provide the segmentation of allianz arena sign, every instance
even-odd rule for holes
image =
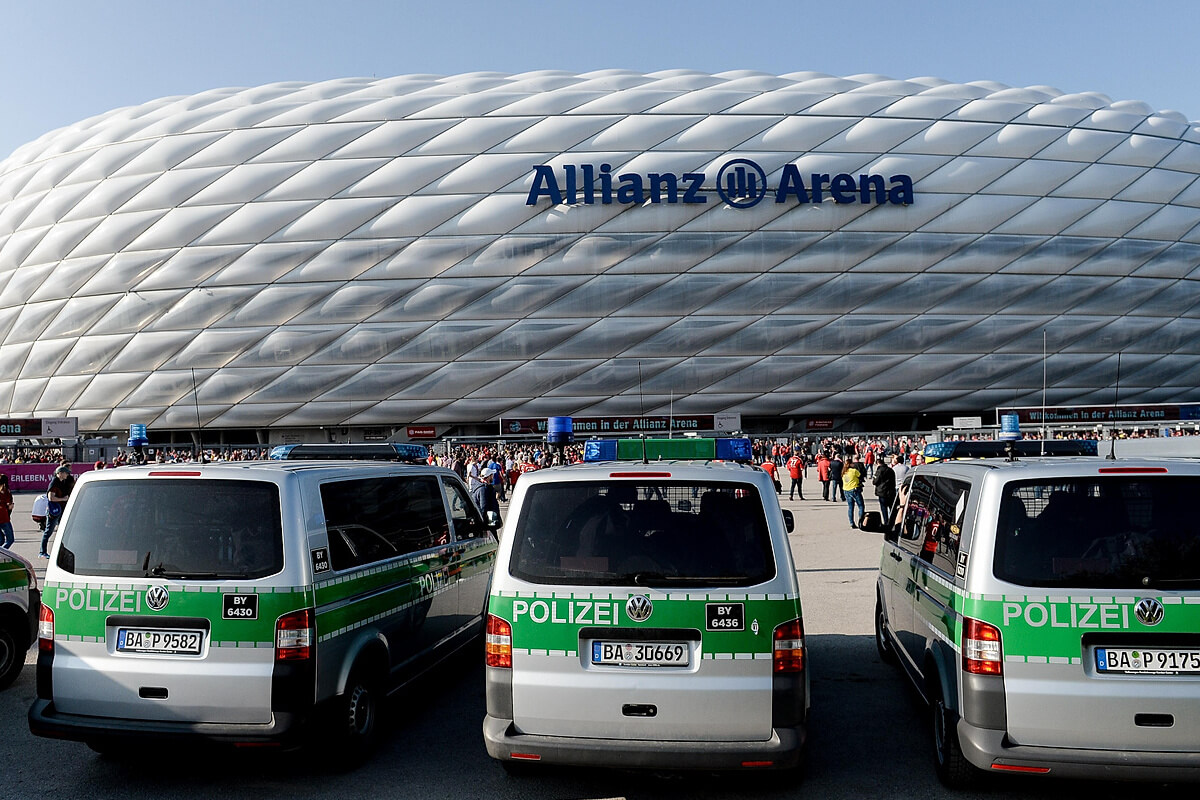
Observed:
[[[910,175],[847,174],[812,173],[805,177],[796,164],[785,164],[776,187],[769,186],[765,170],[752,159],[735,158],[725,162],[717,173],[713,186],[720,201],[733,208],[751,208],[769,197],[776,203],[823,203],[827,198],[839,203],[911,205],[914,201],[913,181]],[[563,165],[558,173],[551,165],[536,165],[526,205],[535,205],[546,198],[554,205],[592,205],[661,203],[706,204],[714,189],[706,187],[707,173],[624,173],[613,175],[610,163]]]

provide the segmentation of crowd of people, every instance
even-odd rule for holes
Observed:
[[[756,463],[773,478],[777,493],[783,494],[783,477],[791,480],[787,488],[789,500],[804,499],[803,482],[812,467],[821,486],[821,501],[846,503],[849,523],[852,529],[867,526],[868,518],[863,493],[865,482],[871,480],[880,508],[878,524],[884,527],[890,526],[897,499],[897,488],[907,470],[923,461],[922,452],[927,442],[923,435],[907,435],[830,437],[786,440],[755,440],[752,445]]]
[[[55,447],[5,447],[0,449],[0,464],[13,464],[11,465],[56,463],[63,461],[63,453],[61,448]]]

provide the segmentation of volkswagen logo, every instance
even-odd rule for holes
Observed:
[[[146,594],[146,601],[147,607],[154,611],[160,611],[168,605],[169,601],[169,591],[164,587],[160,586],[156,586],[149,589]]]
[[[629,598],[626,605],[626,613],[630,620],[637,622],[643,622],[651,616],[652,610],[652,604],[648,596],[640,595],[634,595]]]
[[[1138,620],[1143,624],[1147,626],[1153,626],[1161,622],[1164,616],[1164,607],[1156,598],[1143,598],[1137,604],[1135,608],[1135,613]]]

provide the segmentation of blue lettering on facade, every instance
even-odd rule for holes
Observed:
[[[904,174],[885,176],[876,174],[818,173],[803,175],[796,164],[784,164],[777,187],[769,188],[764,170],[750,159],[738,158],[726,162],[720,169],[712,186],[705,189],[705,173],[647,173],[622,173],[614,178],[611,164],[564,165],[559,174],[549,165],[535,165],[526,205],[536,205],[545,198],[553,205],[632,204],[701,204],[709,202],[709,193],[715,190],[721,202],[733,208],[750,208],[769,197],[775,203],[821,203],[830,198],[835,204],[911,205],[915,202],[912,177]]]

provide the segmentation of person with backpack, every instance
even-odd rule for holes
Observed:
[[[873,480],[875,493],[880,504],[882,525],[884,530],[888,530],[891,526],[891,518],[896,499],[896,475],[892,468],[885,461],[881,461],[875,471]]]
[[[500,508],[497,494],[492,481],[494,472],[490,467],[484,467],[479,474],[480,480],[471,491],[471,497],[483,515],[485,519],[491,522],[500,518]]]
[[[65,463],[58,467],[53,478],[48,487],[47,494],[49,504],[46,522],[46,527],[43,533],[39,558],[49,558],[48,548],[50,539],[56,527],[75,484],[69,465]]]

